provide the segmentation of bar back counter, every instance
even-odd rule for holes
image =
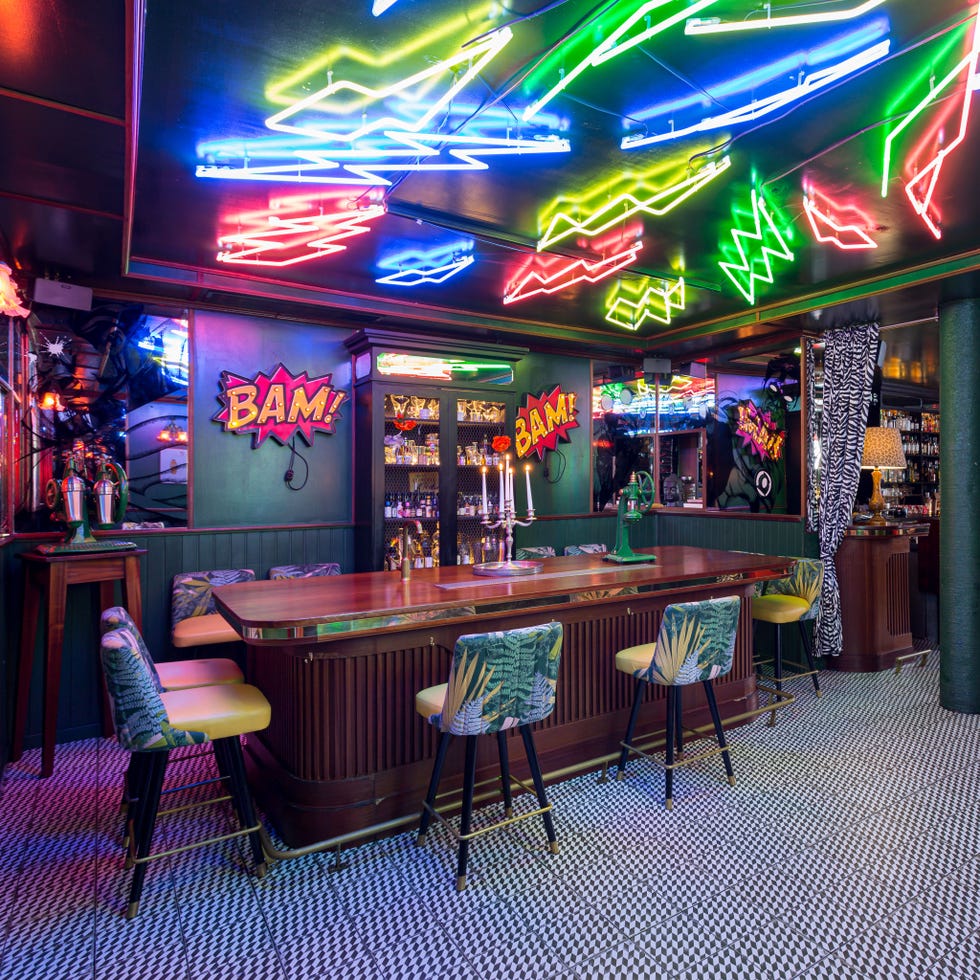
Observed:
[[[794,559],[678,546],[650,549],[657,561],[630,565],[607,564],[597,554],[545,560],[538,575],[496,578],[478,577],[468,565],[415,570],[407,583],[393,572],[370,572],[320,579],[248,582],[215,589],[217,607],[245,639],[248,647],[247,678],[264,692],[272,706],[272,723],[264,733],[249,738],[246,753],[255,794],[286,843],[296,847],[356,833],[419,813],[438,736],[414,711],[415,692],[446,680],[457,636],[557,620],[564,625],[564,638],[555,711],[534,736],[545,773],[573,767],[619,750],[634,689],[630,679],[613,668],[617,650],[655,639],[663,609],[668,603],[727,595],[751,596],[758,581],[786,576]],[[733,671],[715,686],[723,717],[756,707],[749,601],[742,601]],[[664,717],[663,692],[652,692],[640,718],[640,729]],[[458,785],[461,760],[449,756],[443,784]],[[479,757],[478,769],[495,773],[496,756]],[[685,719],[692,723],[704,705],[685,704]]]

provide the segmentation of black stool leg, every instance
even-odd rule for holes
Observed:
[[[238,735],[227,739],[216,740],[215,747],[220,742],[224,743],[222,749],[228,768],[231,793],[243,829],[257,825],[256,815],[248,786],[241,741]],[[254,861],[254,872],[258,878],[265,874],[266,864],[259,831],[255,830],[248,834]]]
[[[428,827],[431,821],[442,770],[445,760],[451,736],[449,732],[441,732],[427,794],[421,815],[417,836],[416,845],[421,847],[425,843]]]
[[[730,785],[735,786],[735,778],[730,758],[730,754],[727,746],[711,681],[707,680],[702,682],[719,746],[722,750],[721,753]]]
[[[533,783],[540,807],[545,808],[549,806],[534,742],[532,733],[528,725],[523,725],[520,729]],[[547,810],[542,816],[551,853],[558,853],[558,843],[551,812]]]
[[[675,710],[675,751],[678,757],[683,753],[684,742],[682,721],[683,703],[683,689],[679,686],[675,688],[676,707]]]
[[[510,818],[513,813],[509,760],[506,733],[498,730],[497,735],[498,752],[500,763],[501,780],[505,807],[504,813],[506,818]]]
[[[776,691],[782,693],[782,636],[781,623],[774,624],[775,630],[774,674]]]
[[[622,780],[625,775],[625,767],[629,753],[628,745],[631,744],[640,706],[641,706],[644,681],[638,679],[635,686],[633,704],[624,740],[625,744],[621,750],[618,766],[617,779]]]
[[[141,800],[138,810],[138,817],[133,828],[137,859],[146,858],[149,853],[161,794],[164,775],[170,751],[152,751],[149,755],[145,778],[141,787]],[[137,915],[147,866],[145,861],[135,864],[126,914],[126,918],[131,920]]]
[[[666,709],[666,751],[665,788],[665,806],[669,811],[673,806],[673,775],[674,753],[674,739],[676,728],[676,702],[675,693],[678,689],[672,686],[667,688]]]
[[[804,654],[810,671],[815,671],[812,647],[812,636],[807,626],[807,621],[801,620],[798,622]],[[822,696],[822,692],[819,685],[818,675],[814,672],[811,676],[814,685],[816,696]]]
[[[459,843],[457,867],[457,891],[465,891],[466,883],[466,869],[468,857],[469,841],[467,837],[470,831],[475,784],[477,736],[470,735],[466,737],[466,744],[460,834],[461,838]]]

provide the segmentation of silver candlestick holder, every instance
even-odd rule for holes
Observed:
[[[543,565],[542,561],[524,560],[516,560],[512,559],[513,543],[513,530],[515,526],[528,527],[535,521],[535,512],[533,508],[528,509],[526,519],[518,520],[513,505],[505,505],[504,509],[496,514],[496,518],[492,519],[490,513],[484,513],[481,520],[481,526],[489,531],[503,527],[505,534],[505,560],[479,563],[471,567],[475,575],[495,577],[527,575],[539,572]]]

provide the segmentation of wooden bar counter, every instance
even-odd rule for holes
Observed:
[[[735,594],[749,598],[757,581],[786,576],[793,559],[675,546],[650,549],[657,562],[619,566],[594,555],[545,560],[539,574],[501,578],[478,577],[469,565],[412,571],[411,581],[402,582],[398,572],[359,573],[334,577],[239,583],[214,589],[218,608],[248,643],[248,677],[272,702],[272,723],[265,732],[249,737],[246,752],[255,793],[286,843],[299,847],[419,813],[438,735],[414,711],[415,692],[447,680],[454,642],[460,634],[520,627],[556,619],[565,626],[555,711],[534,735],[545,773],[618,750],[634,689],[630,680],[613,668],[617,650],[655,638],[663,607],[672,602]],[[747,600],[741,610],[733,671],[715,685],[722,714],[733,715],[755,706],[755,681],[751,661],[751,611]],[[662,692],[654,691],[639,723],[650,727],[664,716]],[[487,778],[496,770],[496,746],[488,738],[477,763]],[[684,723],[693,727],[703,706],[691,690]],[[446,765],[446,783],[459,773],[462,760],[452,750]],[[522,774],[523,752],[514,750],[515,772]]]

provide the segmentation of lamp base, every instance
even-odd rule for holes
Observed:
[[[872,472],[872,493],[869,502],[869,510],[872,516],[869,522],[870,526],[881,526],[887,524],[883,514],[886,504],[880,490],[880,486],[882,475],[882,471],[876,466]]]

